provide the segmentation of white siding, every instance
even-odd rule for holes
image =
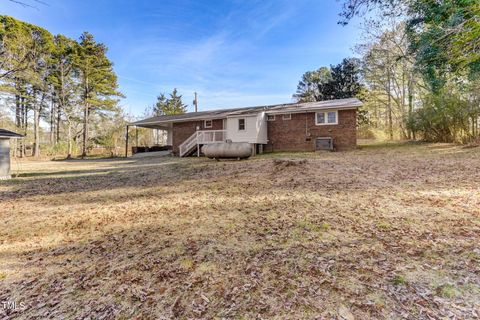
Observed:
[[[266,116],[264,112],[259,113],[254,115],[232,116],[227,118],[226,122],[227,138],[235,142],[243,142],[263,144],[267,144],[267,131]],[[238,130],[238,120],[243,118],[245,119],[245,130]]]
[[[9,143],[10,139],[8,138],[0,138],[0,180],[9,179],[10,177],[10,147]]]
[[[267,118],[266,113],[262,112],[258,114],[257,119],[258,126],[259,128],[257,136],[257,143],[266,144],[267,144],[268,140],[267,131]]]

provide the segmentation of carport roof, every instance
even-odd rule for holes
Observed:
[[[362,102],[354,97],[349,99],[340,99],[315,102],[303,102],[260,106],[224,109],[184,113],[185,114],[157,116],[152,117],[131,123],[129,124],[141,127],[151,127],[160,126],[175,122],[180,122],[194,120],[202,120],[219,119],[257,113],[262,111],[268,114],[294,113],[305,112],[309,112],[327,109],[354,109],[362,106]]]
[[[20,138],[24,137],[24,136],[15,132],[5,129],[0,128],[0,138]]]

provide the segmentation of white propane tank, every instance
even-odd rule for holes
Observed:
[[[226,142],[215,143],[207,144],[202,147],[202,151],[205,156],[209,158],[219,159],[224,158],[237,158],[242,159],[250,157],[252,152],[251,144],[246,142],[231,142],[231,140],[227,140]]]

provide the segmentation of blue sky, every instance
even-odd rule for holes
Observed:
[[[147,106],[152,105],[160,92],[170,92],[175,86],[183,96],[191,111],[194,90],[199,93],[199,110],[291,102],[291,97],[302,74],[322,66],[338,63],[345,57],[353,55],[351,49],[359,39],[359,26],[355,21],[346,27],[336,25],[341,4],[335,0],[224,0],[206,1],[196,0],[155,1],[111,0],[43,0],[49,5],[34,4],[38,9],[26,8],[1,0],[0,12],[43,27],[55,34],[60,33],[76,39],[84,31],[88,31],[109,48],[108,56],[112,60],[119,79],[120,90],[128,97],[120,102],[129,114],[141,116]],[[33,4],[34,0],[23,0]]]

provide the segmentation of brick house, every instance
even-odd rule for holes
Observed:
[[[167,145],[171,146],[174,155],[185,156],[195,154],[199,155],[200,147],[205,144],[223,141],[229,139],[234,142],[247,142],[251,144],[253,154],[257,153],[277,151],[313,151],[327,149],[351,149],[356,147],[356,122],[357,110],[362,104],[357,98],[315,102],[297,103],[196,112],[167,116],[160,116],[149,118],[129,124],[133,126],[164,130],[167,136]]]

